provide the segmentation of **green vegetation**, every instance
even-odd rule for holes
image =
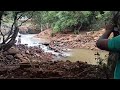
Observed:
[[[25,22],[33,16],[33,12],[29,11],[31,12],[27,11],[0,11],[0,37],[2,37],[2,40],[0,44],[0,50],[7,51],[9,49],[14,45],[15,41],[16,38],[19,31],[19,27]],[[19,20],[23,17],[26,16],[27,16],[27,19],[22,21]],[[4,29],[7,28],[7,31]]]
[[[34,14],[33,18],[35,25],[36,23],[38,27],[41,28],[41,26],[46,26],[47,23],[51,29],[52,28],[53,29],[53,33],[60,32],[60,31],[64,31],[65,29],[69,29],[73,31],[75,32],[73,33],[77,33],[75,34],[79,33],[80,30],[85,30],[87,29],[92,30],[96,30],[104,26],[106,22],[107,23],[110,22],[112,17],[110,16],[112,15],[110,11],[104,11],[104,14],[102,14],[98,11],[36,11]]]
[[[1,21],[0,22],[0,26],[5,25],[7,25],[9,28],[11,30],[6,33],[3,33],[3,31],[0,31],[1,34],[3,38],[3,43],[1,44],[4,44],[8,41],[14,42],[17,34],[19,30],[18,28],[25,22],[33,16],[32,19],[31,18],[33,24],[38,27],[41,31],[48,28],[52,28],[53,31],[52,34],[53,37],[55,33],[59,32],[63,32],[67,30],[69,30],[77,34],[82,30],[97,30],[105,25],[105,24],[110,22],[113,17],[112,16],[111,17],[112,13],[111,11],[103,11],[105,12],[101,14],[100,11],[33,11],[1,11],[0,14]],[[21,20],[22,17],[25,17],[26,15],[27,19],[22,21]],[[5,39],[6,36],[8,36],[9,37]],[[2,45],[0,48],[1,48],[5,45]]]

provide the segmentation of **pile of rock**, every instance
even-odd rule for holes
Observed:
[[[100,31],[93,31],[87,32],[84,34],[75,35],[73,34],[56,34],[55,38],[54,36],[51,42],[50,43],[50,47],[56,49],[54,48],[59,48],[57,47],[61,48],[59,50],[63,48],[67,48],[65,47],[70,48],[85,48],[93,50],[99,50],[96,46],[96,42],[101,35],[105,32],[105,29],[101,29]]]
[[[7,51],[3,52],[0,52],[0,63],[7,65],[11,65],[21,63],[36,63],[41,62],[44,61],[42,62],[52,60],[53,56],[51,53],[46,53],[42,51],[43,50],[37,47],[31,47],[29,48],[24,45],[17,45],[19,46],[15,46],[11,48]]]
[[[37,35],[34,37],[45,39],[49,39],[49,41],[52,37],[51,38],[52,30],[51,29],[47,29],[41,32]]]

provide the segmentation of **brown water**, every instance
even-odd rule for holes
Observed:
[[[100,51],[102,50],[96,51],[92,50],[84,49],[72,49],[70,53],[71,53],[71,56],[69,56],[65,58],[66,57],[62,58],[62,57],[59,59],[64,60],[69,60],[73,62],[77,61],[81,61],[86,62],[90,64],[97,64],[97,61],[95,59],[95,55],[93,55],[97,52],[100,54],[101,58],[103,58],[104,59],[106,54],[108,54],[108,52],[106,51]],[[23,43],[26,43],[34,46],[35,44],[33,43],[36,43],[37,46],[38,42],[38,38],[37,40],[35,39],[30,38],[31,36],[31,35],[22,35],[23,39],[21,39]],[[50,41],[48,39],[48,41],[44,39],[40,39],[40,42],[45,42],[43,43],[48,42]],[[41,47],[44,48],[44,51],[48,51],[49,50],[45,47]],[[32,35],[32,37],[33,36],[35,35]]]
[[[97,60],[95,60],[95,57],[97,56],[93,55],[97,52],[99,53],[101,58],[104,59],[105,59],[105,55],[109,53],[107,51],[103,51],[101,50],[97,51],[85,49],[72,49],[71,54],[72,55],[63,59],[65,60],[69,60],[73,62],[77,61],[81,61],[86,62],[90,64],[97,64]]]

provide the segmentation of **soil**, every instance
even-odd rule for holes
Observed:
[[[101,29],[98,31],[86,31],[88,32],[84,31],[86,32],[81,31],[80,34],[76,35],[76,34],[69,33],[63,34],[64,33],[59,33],[55,34],[52,38],[51,36],[52,30],[50,29],[45,30],[40,33],[36,36],[37,38],[48,39],[50,40],[49,46],[53,49],[57,51],[62,51],[62,50],[67,48],[71,49],[75,48],[76,49],[80,48],[84,49],[97,50],[101,50],[96,47],[96,42],[101,35],[105,32],[105,29],[103,28]]]
[[[50,61],[48,62],[42,62],[38,64],[33,64],[33,66],[32,66],[29,64],[24,65],[20,64],[22,65],[12,66],[6,66],[9,68],[7,68],[2,69],[1,67],[0,74],[0,78],[3,79],[14,79],[16,78],[21,79],[25,78],[29,79],[31,78],[35,79],[33,78],[43,79],[47,78],[48,79],[108,79],[109,76],[109,79],[112,79],[110,72],[108,75],[108,78],[105,72],[105,69],[101,68],[101,67],[96,65],[92,65],[82,62],[78,61],[73,63],[73,62],[68,61],[64,62],[65,61],[60,61],[52,62],[54,61]]]
[[[1,50],[0,55],[0,79],[21,79],[25,78],[30,79],[30,78],[35,79],[33,78],[44,79],[86,79],[111,79],[113,78],[111,73],[109,70],[102,66],[96,65],[88,64],[85,62],[78,61],[74,62],[68,61],[70,60],[64,61],[52,61],[54,55],[53,55],[50,53],[45,53],[41,48],[37,47],[29,47],[29,48],[25,45],[14,45],[10,50],[3,52]],[[82,34],[77,35],[71,34],[57,34],[53,37],[50,36],[51,32],[50,30],[46,30],[37,35],[36,37],[43,38],[49,38],[51,41],[49,45],[52,48],[58,50],[56,49],[60,49],[60,50],[67,47],[70,48],[79,48],[96,49],[95,44],[96,41],[99,37],[104,31],[104,29],[103,29],[99,31],[93,31]],[[43,36],[46,35],[45,37]]]
[[[106,69],[105,69],[102,67],[101,66],[88,64],[85,62],[78,61],[74,62],[70,62],[69,60],[65,61],[51,61],[53,55],[49,53],[44,53],[40,48],[36,47],[28,47],[24,45],[18,45],[11,48],[11,49],[5,52],[1,52],[0,59],[0,79],[28,79],[32,78],[32,79],[36,78],[41,79],[108,79],[108,78],[112,79],[111,73],[108,70],[106,75]],[[14,54],[13,52],[14,50]]]

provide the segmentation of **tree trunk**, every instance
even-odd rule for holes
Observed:
[[[6,42],[8,43],[2,45],[0,48],[4,50],[5,51],[6,51],[12,47],[15,43],[15,40],[19,31],[19,28],[17,27],[15,27],[14,33],[9,41],[10,42]]]

